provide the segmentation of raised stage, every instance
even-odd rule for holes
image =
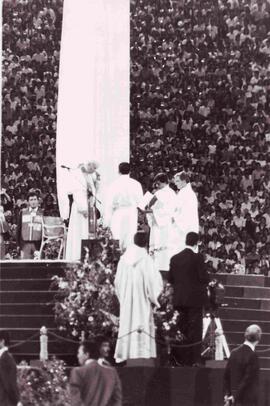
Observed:
[[[52,303],[55,292],[50,289],[52,275],[62,275],[67,264],[63,261],[1,261],[0,266],[0,328],[8,329],[11,333],[12,345],[18,345],[11,351],[14,355],[17,362],[24,360],[28,361],[39,358],[39,337],[27,340],[44,325],[52,331],[57,331],[54,322]],[[177,368],[125,367],[118,369],[123,383],[125,401],[123,405],[146,406],[157,405],[172,406],[219,406],[223,405],[222,381],[224,370],[219,368]],[[262,276],[221,274],[216,276],[226,285],[225,303],[228,305],[220,310],[220,315],[226,337],[231,349],[243,342],[243,332],[249,324],[256,322],[263,328],[263,338],[258,348],[261,366],[261,401],[259,406],[270,406],[270,278]],[[59,358],[65,360],[70,366],[75,365],[77,345],[63,342],[49,337],[49,355],[55,355]]]

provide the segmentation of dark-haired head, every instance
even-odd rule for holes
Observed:
[[[141,232],[137,232],[134,237],[134,244],[142,248],[148,247],[147,246],[148,242],[148,238],[147,233],[146,233],[142,231]]]
[[[194,232],[189,232],[186,237],[186,245],[189,246],[193,247],[197,245],[199,240],[199,237],[198,233]]]
[[[125,175],[129,174],[130,172],[130,164],[127,162],[123,162],[119,164],[119,173]]]
[[[85,341],[81,343],[78,350],[78,354],[77,354],[80,365],[84,365],[87,360],[90,359],[96,359],[100,356],[99,355],[98,347],[96,343],[92,341]]]
[[[156,175],[154,179],[154,185],[155,185],[159,188],[161,186],[167,185],[168,183],[168,176],[164,173],[160,173]]]
[[[36,197],[38,200],[38,193],[35,191],[30,191],[27,196],[27,199],[29,202],[30,198],[32,198]]]

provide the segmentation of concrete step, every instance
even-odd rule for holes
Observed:
[[[245,275],[225,274],[216,274],[211,276],[226,285],[236,286],[240,286],[240,287],[244,286],[261,287],[270,287],[270,277],[261,275]]]
[[[244,332],[230,331],[224,331],[224,334],[228,343],[234,345],[240,345],[244,340]],[[260,344],[256,347],[262,349],[270,348],[270,333],[265,333],[264,331]]]
[[[3,315],[9,314],[20,315],[25,314],[40,315],[52,315],[53,313],[53,304],[49,302],[44,302],[46,303],[35,303],[35,305],[34,305],[30,303],[0,303],[0,314]]]
[[[66,268],[68,264],[67,263],[55,261],[49,262],[31,261],[33,262],[15,261],[11,261],[7,262],[3,261],[0,261],[0,279],[15,279],[42,278],[50,278],[55,275],[63,275]]]
[[[27,304],[31,303],[35,304],[41,302],[47,302],[52,301],[56,293],[57,292],[52,290],[50,291],[37,291],[39,290],[33,291],[15,291],[11,290],[13,291],[0,291],[1,302],[4,303],[23,303]]]
[[[225,299],[231,297],[245,298],[258,299],[270,299],[270,287],[255,287],[245,286],[239,287],[241,286],[237,286],[228,285],[225,289]]]
[[[44,279],[36,278],[18,279],[1,279],[0,282],[0,289],[4,291],[30,291],[38,290],[38,291],[42,290],[47,291],[49,290],[51,285],[52,285],[52,280],[49,278]]]
[[[247,298],[251,298],[270,299],[270,287],[261,288],[257,287],[245,287],[244,290],[244,297]]]
[[[244,298],[232,297],[228,297],[226,298],[225,299],[225,304],[229,306],[231,308],[237,308],[254,309],[258,309],[270,310],[270,299],[260,299]]]
[[[28,315],[22,314],[18,317],[17,315],[12,314],[9,314],[5,315],[0,315],[0,325],[2,329],[8,329],[12,327],[18,327],[22,329],[29,327],[34,328],[37,330],[41,328],[43,326],[45,326],[49,328],[54,326],[54,316],[52,315],[42,315],[42,317],[39,315]]]
[[[245,309],[241,308],[237,309],[228,307],[228,308],[224,307],[219,310],[219,315],[222,320],[228,319],[243,320],[243,319],[250,320],[257,320],[257,323],[260,323],[260,321],[270,321],[270,311],[265,310],[249,309]]]
[[[258,322],[255,318],[255,320],[239,319],[225,319],[221,318],[222,326],[223,326],[223,330],[229,332],[242,331],[243,333],[250,324],[259,324],[262,329],[263,333],[270,333],[270,321],[262,321]]]

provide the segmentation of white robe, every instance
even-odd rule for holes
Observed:
[[[176,196],[176,208],[173,217],[173,231],[171,235],[172,239],[173,248],[172,253],[174,255],[181,251],[186,247],[185,242],[186,237],[187,233],[192,232],[199,233],[199,226],[198,203],[197,197],[189,182],[185,187],[180,190]]]
[[[131,245],[119,260],[115,281],[115,288],[120,304],[120,323],[115,353],[116,362],[122,362],[128,359],[141,358],[152,358],[156,357],[156,346],[155,339],[149,336],[155,337],[155,330],[153,312],[151,304],[159,307],[158,298],[163,288],[163,283],[160,273],[155,269],[152,258],[148,254],[146,250],[135,245]],[[138,328],[144,330],[147,334],[137,331]]]
[[[87,192],[87,181],[80,168],[73,171],[72,176],[71,182],[72,186],[73,202],[71,210],[68,233],[67,237],[66,256],[66,260],[71,262],[80,260],[81,254],[81,243],[82,239],[88,239],[89,228],[88,223],[88,217],[84,217],[84,215],[79,211],[88,211]],[[91,186],[94,196],[96,192],[93,179],[91,175],[88,175],[88,181]]]
[[[147,215],[150,228],[150,253],[152,250],[155,264],[157,270],[168,271],[171,256],[172,246],[172,236],[171,238],[173,224],[172,223],[173,216],[175,209],[175,193],[168,185],[160,190],[157,191],[154,196],[158,199],[152,207],[153,214]]]
[[[138,215],[137,208],[143,196],[142,186],[139,182],[129,177],[129,175],[121,175],[118,179],[112,183],[108,191],[106,201],[106,207],[104,219],[104,224],[110,227],[114,239],[119,240],[120,249],[122,250],[126,249],[129,245],[133,243],[134,234],[137,232]]]

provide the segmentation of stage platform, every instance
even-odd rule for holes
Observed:
[[[190,368],[186,367],[180,368],[162,368],[140,367],[126,367],[117,369],[122,382],[124,398],[123,406],[223,406],[223,381],[224,369],[218,368]],[[259,406],[270,406],[270,375],[269,371],[261,371],[260,392],[261,396]]]

